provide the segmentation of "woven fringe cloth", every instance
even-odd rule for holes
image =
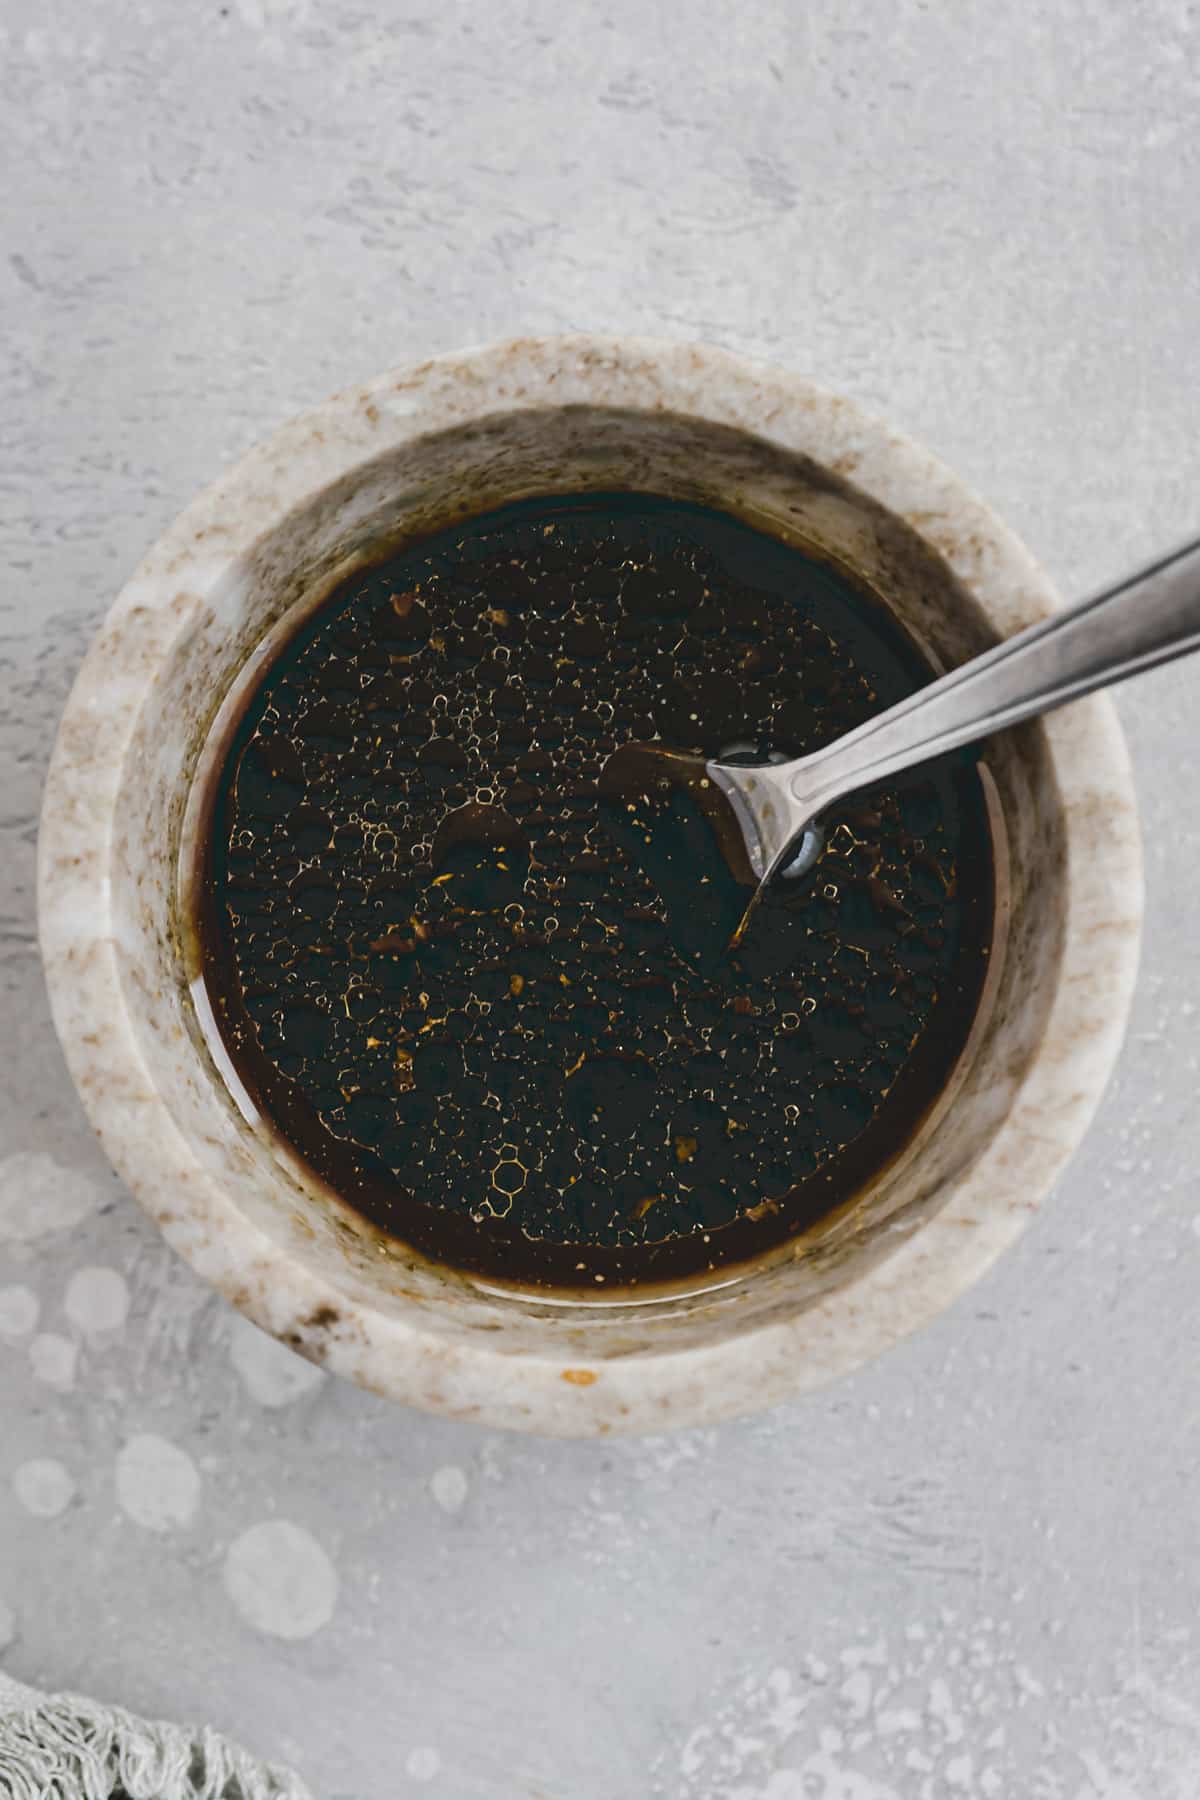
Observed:
[[[309,1790],[293,1773],[276,1765],[264,1764],[211,1729],[192,1730],[168,1723],[151,1722],[74,1695],[45,1696],[0,1675],[0,1796],[5,1800],[313,1800]]]

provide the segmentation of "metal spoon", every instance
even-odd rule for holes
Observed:
[[[1110,589],[1029,628],[955,669],[811,756],[745,766],[723,759],[706,761],[654,745],[626,745],[610,756],[601,780],[610,793],[625,785],[645,787],[646,770],[656,767],[671,780],[684,781],[706,807],[725,846],[731,869],[755,891],[734,940],[738,941],[762,892],[777,872],[800,874],[820,853],[819,814],[860,789],[886,779],[914,765],[1200,647],[1200,541],[1195,541]]]

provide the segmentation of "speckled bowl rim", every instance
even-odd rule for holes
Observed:
[[[689,414],[755,434],[831,467],[914,527],[984,603],[998,629],[1011,632],[1061,604],[1049,581],[1004,523],[935,457],[854,403],[791,374],[712,347],[643,338],[527,338],[442,356],[344,392],[281,428],[195,499],[154,546],[113,605],[88,654],[70,696],[48,774],[39,842],[39,923],[50,998],[69,1068],[110,1158],[167,1238],[202,1274],[277,1335],[325,1304],[355,1316],[354,1378],[377,1392],[490,1424],[574,1435],[697,1424],[763,1407],[849,1372],[948,1307],[1020,1233],[1086,1132],[1121,1044],[1135,980],[1141,916],[1141,856],[1129,760],[1114,709],[1096,696],[1044,721],[1067,827],[1067,911],[1061,969],[1041,1044],[985,1153],[949,1185],[939,1211],[883,1258],[798,1314],[707,1345],[592,1360],[590,1380],[565,1382],[561,1349],[540,1356],[487,1343],[449,1342],[420,1319],[362,1306],[251,1223],[196,1159],[160,1095],[145,1091],[145,1064],[127,1014],[113,948],[107,866],[124,753],[172,636],[170,612],[181,591],[203,592],[285,513],[362,462],[412,438],[512,409],[573,403]],[[81,1012],[72,959],[82,920],[108,950]],[[338,1370],[338,1346],[329,1340],[319,1352]],[[247,1300],[246,1266],[254,1266],[256,1300]]]

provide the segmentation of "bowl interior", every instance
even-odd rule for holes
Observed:
[[[265,641],[357,565],[403,541],[520,497],[592,490],[641,490],[722,507],[833,560],[878,592],[937,663],[950,667],[987,647],[998,635],[983,609],[924,538],[837,472],[740,429],[679,413],[573,403],[502,410],[451,429],[411,437],[317,490],[231,560],[214,547],[212,582],[199,594],[192,579],[164,620],[154,671],[123,762],[111,859],[113,927],[123,1000],[146,1068],[194,1162],[228,1197],[266,1258],[280,1248],[356,1309],[411,1318],[444,1343],[489,1341],[491,1348],[594,1359],[693,1346],[791,1317],[871,1266],[935,1214],[953,1180],[986,1151],[1041,1040],[1059,969],[1066,907],[1066,829],[1044,731],[1035,725],[1003,735],[986,757],[1007,839],[1007,943],[952,1095],[927,1121],[915,1141],[865,1193],[787,1250],[710,1286],[593,1302],[517,1296],[424,1262],[381,1236],[336,1200],[265,1130],[247,1125],[213,1063],[190,993],[194,969],[180,887],[195,850],[195,785],[216,752],[219,710],[262,660]],[[253,1310],[253,1258],[247,1255],[246,1292],[230,1296]]]

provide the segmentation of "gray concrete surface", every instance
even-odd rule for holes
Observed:
[[[517,1440],[409,1415],[328,1380],[298,1394],[146,1225],[94,1146],[53,1041],[34,945],[34,822],[53,725],[91,629],[141,551],[199,484],[283,417],[361,375],[420,354],[517,330],[588,327],[708,337],[789,364],[890,414],[986,492],[1073,594],[1200,525],[1200,10],[1188,0],[983,4],[594,0],[361,6],[350,0],[7,1],[0,19],[3,591],[0,597],[0,948],[4,1059],[0,1120],[0,1640],[9,1674],[215,1725],[296,1764],[327,1800],[388,1800],[419,1793],[512,1800],[1190,1800],[1200,1792],[1200,1216],[1198,668],[1168,671],[1121,695],[1144,805],[1150,914],[1139,1002],[1120,1073],[1082,1154],[1018,1250],[932,1330],[828,1394],[719,1431],[602,1446]],[[247,1591],[245,1532],[271,1519],[295,1524],[288,1592]]]

